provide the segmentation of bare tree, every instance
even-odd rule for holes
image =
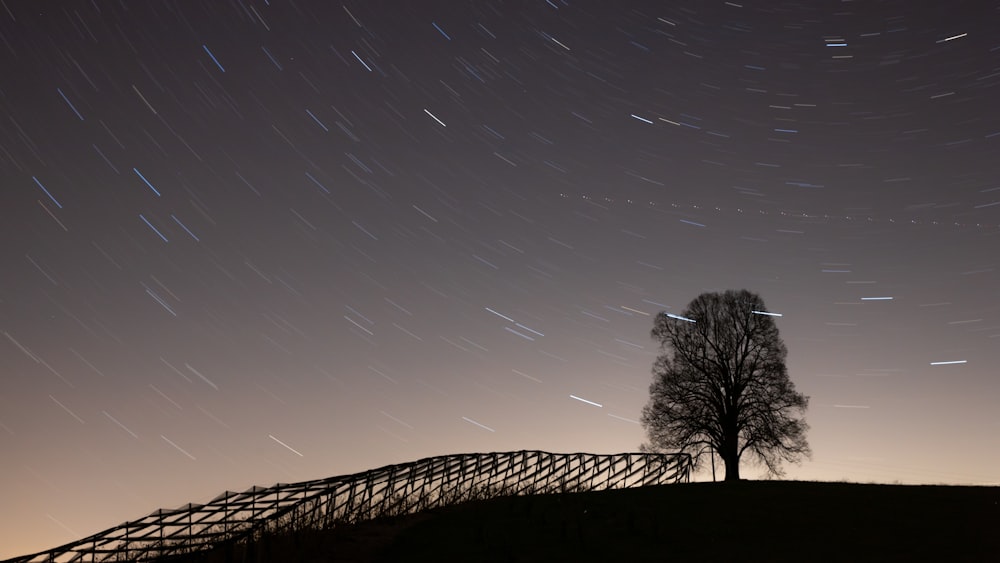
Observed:
[[[782,476],[781,461],[796,462],[811,455],[805,436],[808,426],[800,416],[808,406],[808,398],[796,391],[784,365],[787,351],[779,336],[774,314],[767,312],[763,301],[757,294],[744,290],[729,290],[723,293],[703,293],[691,302],[681,315],[662,312],[656,316],[651,336],[661,344],[661,352],[654,364],[649,403],[643,409],[641,419],[649,440],[644,449],[656,451],[678,451],[691,454],[697,465],[702,456],[718,454],[725,462],[725,481],[740,480],[740,460],[745,452],[764,464],[770,473]]]

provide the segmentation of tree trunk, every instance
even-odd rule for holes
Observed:
[[[720,449],[719,453],[723,460],[725,465],[725,475],[724,480],[727,482],[740,480],[739,465],[739,461],[738,438],[731,439],[724,443]]]
[[[725,464],[725,476],[724,480],[727,482],[740,480],[739,465],[739,459],[734,453],[723,456]]]

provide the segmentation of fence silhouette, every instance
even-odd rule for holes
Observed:
[[[691,458],[686,454],[632,453],[613,454],[551,453],[541,450],[447,455],[378,468],[354,474],[292,484],[278,484],[267,488],[253,487],[243,492],[226,492],[206,504],[187,504],[175,509],[159,509],[147,516],[48,551],[10,559],[2,563],[57,562],[149,561],[165,556],[202,551],[227,542],[250,542],[264,534],[307,529],[326,529],[385,516],[405,514],[470,500],[501,496],[606,490],[681,482],[690,480]]]

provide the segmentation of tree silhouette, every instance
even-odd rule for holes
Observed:
[[[643,449],[657,451],[678,451],[691,454],[696,465],[704,454],[717,454],[725,461],[725,481],[740,480],[740,460],[744,453],[763,463],[771,474],[782,475],[781,461],[795,462],[811,455],[805,436],[808,426],[799,415],[807,409],[808,398],[797,392],[787,373],[785,362],[787,351],[779,336],[773,313],[768,313],[761,298],[748,290],[729,290],[723,293],[703,293],[691,302],[681,316],[660,312],[655,318],[651,336],[661,344],[661,353],[655,360],[649,402],[643,409],[641,419],[649,440]]]

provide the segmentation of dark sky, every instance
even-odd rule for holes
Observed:
[[[831,1],[411,2],[381,1],[37,2],[4,0],[0,13],[0,557],[49,548],[165,507],[209,500],[224,490],[325,477],[443,453],[529,449],[600,452],[634,451],[645,438],[638,420],[657,347],[648,335],[657,311],[679,312],[701,292],[745,288],[759,293],[778,318],[796,388],[810,397],[812,461],[789,467],[789,478],[893,482],[996,483],[999,464],[1000,242],[1000,8],[996,2]]]

